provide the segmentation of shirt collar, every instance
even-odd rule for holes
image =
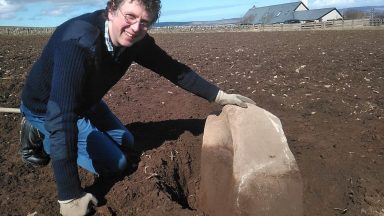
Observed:
[[[108,29],[109,22],[107,19],[105,22],[105,31],[104,35],[105,39],[105,43],[108,51],[112,54],[113,54],[114,50],[114,48],[111,40],[109,36],[109,29],[108,31],[109,27]]]

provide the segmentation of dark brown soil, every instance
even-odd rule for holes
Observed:
[[[174,57],[196,69],[200,74],[226,91],[240,93],[253,99],[260,106],[272,112],[282,120],[289,145],[297,160],[304,182],[305,215],[384,215],[384,31],[304,31],[296,32],[155,34],[156,41]],[[176,87],[164,79],[135,64],[118,84],[105,96],[105,100],[116,114],[134,134],[138,143],[145,146],[146,151],[141,157],[138,169],[131,174],[119,179],[96,179],[85,171],[80,170],[83,186],[99,198],[101,205],[96,211],[102,215],[204,215],[198,204],[201,142],[205,119],[210,113],[221,110],[220,106],[211,104]],[[31,168],[22,162],[18,153],[19,114],[1,113],[0,118],[0,215],[26,215],[31,212],[40,215],[58,215],[59,208],[54,181],[50,166],[42,168]],[[0,107],[18,107],[20,101],[19,96],[25,77],[47,40],[45,36],[0,36]]]

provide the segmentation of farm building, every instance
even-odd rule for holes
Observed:
[[[293,23],[318,22],[342,19],[341,13],[335,8],[329,8],[309,10],[306,4],[300,1],[299,2],[295,2],[276,5],[262,7],[258,7],[254,6],[246,12],[246,14],[242,17],[241,22],[243,24],[265,24],[288,23]]]

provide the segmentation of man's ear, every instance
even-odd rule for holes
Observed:
[[[108,20],[113,20],[116,15],[116,11],[113,10],[113,7],[112,7],[108,9]]]
[[[109,9],[108,10],[108,18],[110,21],[110,19],[114,17],[112,16],[116,16],[116,10],[114,10],[116,7],[115,1],[113,0],[112,1],[112,3]]]

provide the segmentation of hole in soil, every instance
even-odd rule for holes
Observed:
[[[181,176],[177,165],[176,163],[174,168],[173,169],[172,174],[173,175],[169,176],[168,182],[165,180],[160,180],[160,181],[156,183],[160,190],[164,192],[169,195],[171,200],[177,203],[182,206],[182,208],[186,209],[193,210],[190,206],[188,202],[188,197],[189,195],[188,190],[185,183],[185,178],[182,174]]]

